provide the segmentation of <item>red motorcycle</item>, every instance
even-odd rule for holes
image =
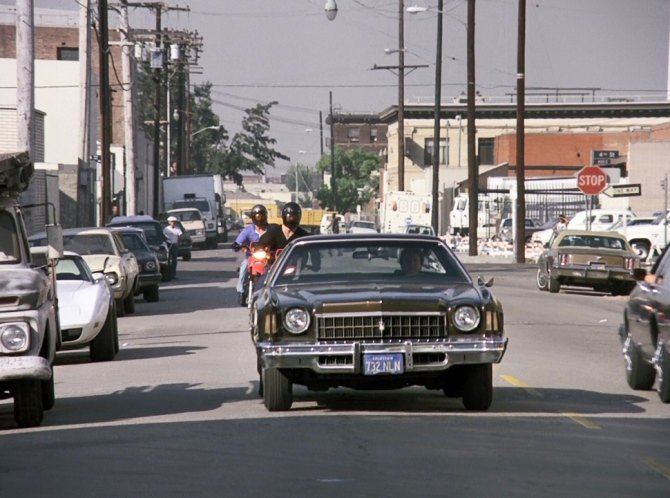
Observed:
[[[249,247],[244,247],[245,252],[249,250],[250,254],[247,260],[247,273],[244,285],[244,292],[246,299],[247,306],[251,305],[252,296],[257,287],[258,282],[266,273],[270,265],[281,250],[276,251],[274,255],[262,248],[255,248],[253,242]]]

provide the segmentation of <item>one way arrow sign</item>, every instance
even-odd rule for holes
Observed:
[[[622,197],[637,196],[641,196],[641,184],[625,184],[623,185],[611,185],[602,192],[609,197]]]

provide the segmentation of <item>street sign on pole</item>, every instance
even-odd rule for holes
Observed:
[[[603,192],[608,187],[608,178],[606,173],[598,166],[587,166],[581,169],[576,175],[578,188],[586,195],[597,195]]]
[[[641,196],[641,184],[624,184],[622,185],[611,185],[604,190],[603,193],[608,196],[613,198],[620,197]]]
[[[592,164],[597,165],[610,165],[613,159],[619,159],[619,150],[592,150]]]

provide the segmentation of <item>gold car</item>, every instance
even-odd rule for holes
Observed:
[[[635,286],[634,269],[639,268],[639,258],[634,252],[624,236],[616,232],[573,230],[563,230],[553,235],[538,258],[537,285],[540,290],[557,293],[562,286],[575,286],[592,288],[597,291],[610,292],[614,295],[628,295]]]

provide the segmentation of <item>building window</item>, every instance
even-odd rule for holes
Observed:
[[[490,165],[494,165],[494,138],[480,138],[478,141],[478,148],[479,164]]]
[[[370,128],[370,143],[376,143],[378,140],[378,135],[377,128]]]
[[[433,150],[434,138],[426,138],[424,141],[424,165],[428,166],[432,165]],[[447,154],[447,139],[440,139],[439,162],[440,165],[444,165],[448,163],[446,162]]]
[[[79,49],[70,47],[57,47],[57,60],[66,61],[79,61]]]
[[[360,128],[357,128],[351,127],[347,129],[347,136],[349,143],[353,142],[358,143],[360,140]]]

